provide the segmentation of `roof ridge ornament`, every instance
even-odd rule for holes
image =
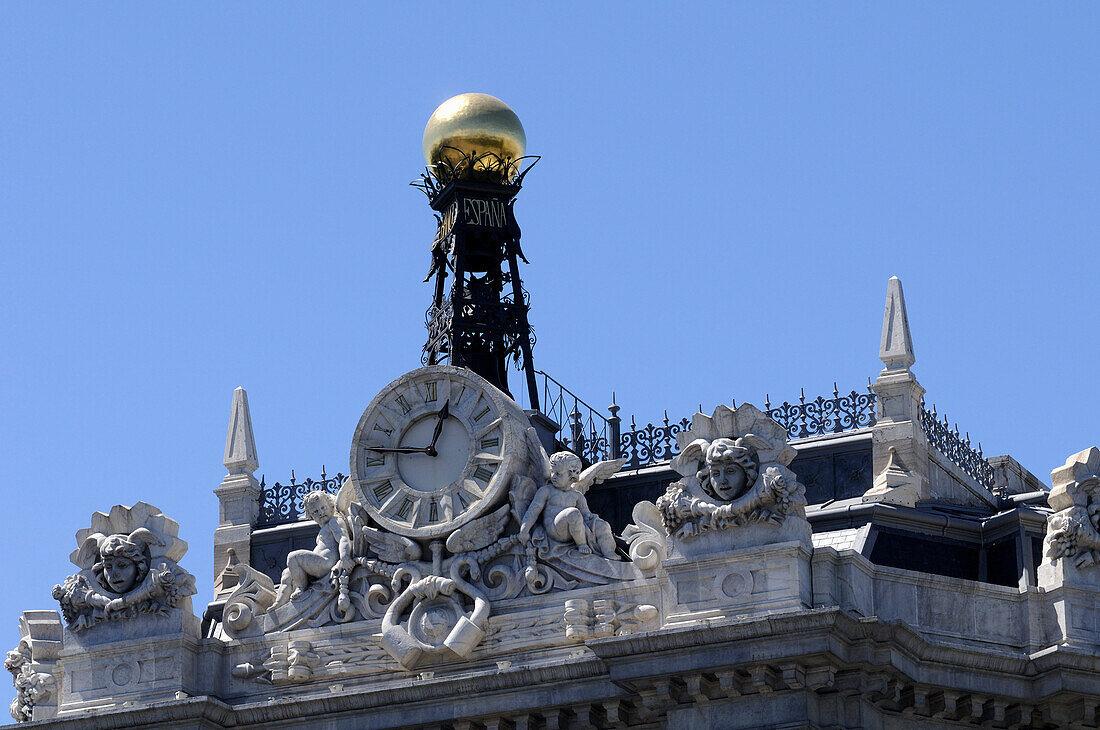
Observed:
[[[879,356],[888,370],[908,370],[916,361],[908,321],[901,280],[894,276],[889,279],[884,315]]]

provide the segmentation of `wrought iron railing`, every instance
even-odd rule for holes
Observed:
[[[555,438],[563,447],[576,453],[589,463],[612,458],[626,458],[623,469],[634,469],[672,459],[680,452],[676,436],[690,427],[690,418],[672,421],[665,411],[662,422],[638,427],[632,415],[629,430],[622,430],[619,406],[613,401],[607,418],[542,370],[535,372],[543,377],[542,411],[560,426]],[[785,402],[773,408],[766,395],[765,412],[787,430],[790,439],[800,439],[818,435],[840,433],[872,426],[876,423],[874,394],[855,391],[841,396],[834,382],[833,397],[807,401],[802,391],[798,403]],[[342,473],[330,478],[322,467],[321,480],[296,481],[293,471],[288,484],[275,483],[269,488],[262,479],[259,527],[295,522],[303,517],[301,500],[307,492],[318,489],[336,493],[346,478]],[[954,435],[932,415],[922,410],[922,423],[931,443],[968,473],[984,484],[992,485],[992,470],[979,453],[967,457],[969,440],[959,441],[957,427]],[[925,424],[925,415],[936,425]],[[980,478],[974,474],[988,474]]]
[[[346,478],[341,472],[329,478],[323,465],[320,480],[307,479],[298,483],[292,470],[290,481],[286,485],[276,482],[270,487],[266,486],[265,477],[261,478],[260,512],[257,527],[263,527],[295,522],[301,519],[303,515],[302,499],[310,491],[321,490],[333,494],[337,493]]]
[[[802,389],[798,403],[784,402],[773,409],[771,405],[769,395],[765,396],[765,412],[786,429],[790,439],[800,439],[818,435],[833,434],[873,426],[876,422],[876,400],[873,392],[861,393],[853,389],[848,395],[841,395],[834,381],[833,397],[828,399],[820,396],[808,402]]]
[[[570,391],[553,377],[542,371],[534,371],[543,378],[542,399],[542,412],[560,426],[555,438],[564,448],[573,452],[590,464],[611,457],[610,421],[589,404]],[[613,404],[612,408],[617,411],[618,407]]]
[[[690,420],[686,417],[677,422],[670,421],[666,410],[663,420],[663,425],[648,424],[640,429],[636,426],[635,419],[631,417],[630,430],[618,435],[619,450],[615,458],[628,458],[624,468],[635,469],[653,463],[671,459],[678,454],[677,435],[690,426]],[[615,431],[618,431],[618,423],[615,423]]]
[[[969,435],[961,436],[957,423],[952,429],[945,415],[941,421],[934,404],[931,411],[927,410],[922,402],[920,408],[920,421],[929,443],[953,463],[982,486],[992,491],[994,484],[994,469],[984,458],[980,441],[976,450],[971,446]]]

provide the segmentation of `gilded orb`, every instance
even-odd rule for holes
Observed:
[[[451,98],[440,105],[431,116],[424,130],[423,149],[426,162],[431,165],[444,160],[455,166],[463,156],[476,157],[489,152],[506,160],[514,160],[525,155],[526,137],[520,120],[511,108],[498,98],[483,93],[466,93]]]

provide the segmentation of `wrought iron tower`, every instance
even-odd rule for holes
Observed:
[[[519,274],[519,259],[527,263],[520,247],[520,230],[512,210],[524,176],[539,158],[523,156],[525,137],[517,116],[501,101],[485,94],[464,94],[443,103],[428,122],[424,139],[426,171],[413,185],[425,192],[436,215],[437,229],[431,249],[431,268],[425,281],[435,279],[433,303],[425,315],[428,334],[423,357],[425,364],[449,363],[468,367],[510,395],[507,373],[510,359],[525,371],[531,409],[540,409],[532,355],[533,336],[528,319],[529,300]]]

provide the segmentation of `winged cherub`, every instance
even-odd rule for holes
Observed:
[[[289,600],[297,598],[306,590],[311,580],[325,577],[339,563],[347,563],[351,558],[350,531],[337,511],[335,498],[326,492],[316,490],[307,493],[303,499],[303,507],[306,515],[320,526],[314,550],[294,550],[287,556],[287,568],[283,571],[274,607],[281,606]]]
[[[521,521],[519,537],[524,544],[531,539],[531,530],[539,519],[548,537],[562,543],[574,542],[582,554],[592,554],[594,545],[604,557],[614,558],[616,554],[615,538],[608,523],[591,512],[584,495],[592,484],[599,483],[618,470],[626,460],[620,459],[600,462],[583,471],[580,457],[563,450],[549,457],[549,482],[537,490]]]

